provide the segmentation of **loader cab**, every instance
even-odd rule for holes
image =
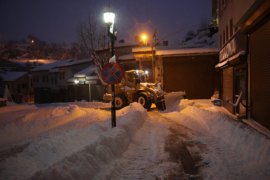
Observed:
[[[126,77],[125,78],[129,84],[132,84],[136,86],[138,84],[145,82],[147,82],[149,77],[148,74],[148,72],[147,71],[139,70],[129,70],[131,71],[126,71],[125,74]]]

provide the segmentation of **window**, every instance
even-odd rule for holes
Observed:
[[[46,78],[43,74],[42,79],[42,81],[45,82],[46,80]]]
[[[220,46],[221,48],[223,43],[222,40],[222,35],[220,35]]]
[[[21,93],[21,87],[19,83],[17,86],[17,93]]]
[[[226,43],[229,39],[229,34],[228,29],[228,25],[226,25],[226,33],[225,31],[226,35]]]
[[[225,31],[223,29],[223,46],[225,43]]]
[[[231,17],[230,22],[230,38],[233,34],[233,19]]]
[[[60,72],[59,74],[59,78],[60,80],[65,79],[65,72]]]
[[[26,83],[23,83],[22,85],[22,89],[26,89],[27,86]]]

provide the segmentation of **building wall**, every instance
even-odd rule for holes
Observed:
[[[43,71],[36,71],[32,72],[33,76],[33,85],[35,96],[35,102],[38,103],[60,102],[74,101],[74,94],[73,96],[74,91],[68,89],[68,82],[67,82],[69,78],[73,77],[74,74],[87,67],[90,65],[90,60],[89,62],[80,64],[76,64],[74,65],[61,67],[57,68],[57,71],[53,72],[49,70]]]
[[[245,13],[253,4],[256,0],[220,0],[218,1],[219,15],[219,30],[220,48],[222,48],[238,30],[238,28],[237,24],[242,17]]]
[[[227,109],[232,113],[234,113],[234,110],[232,105],[228,103],[230,102],[234,102],[234,94],[233,89],[234,91],[233,82],[233,67],[231,67],[223,70],[223,76],[222,80],[223,86],[222,90],[223,94],[223,106]]]
[[[29,83],[30,79],[28,75],[29,74],[27,74],[14,81],[9,81],[5,83],[9,86],[8,87],[14,101],[18,103],[27,102],[32,102],[33,100],[33,90]]]
[[[231,37],[233,37],[228,29],[230,29],[231,19],[234,28],[234,32],[236,35],[241,34],[246,37],[246,43],[247,47],[243,50],[247,53],[243,56],[245,60],[237,64],[229,64],[230,67],[222,70],[223,78],[223,98],[224,106],[231,112],[235,112],[227,102],[228,99],[234,99],[234,103],[236,100],[234,95],[237,95],[241,89],[245,96],[241,101],[245,103],[246,108],[240,104],[237,111],[241,112],[241,107],[246,113],[247,111],[245,118],[253,119],[266,127],[270,129],[270,115],[269,111],[270,97],[270,53],[269,49],[270,39],[270,0],[219,0],[219,27],[221,40],[220,47],[224,47],[226,43],[231,42]],[[221,3],[225,3],[225,7],[221,7]]]
[[[192,99],[209,98],[213,95],[215,90],[219,86],[214,82],[216,82],[217,74],[214,67],[218,60],[218,55],[207,55],[203,56],[197,56],[163,57],[163,87],[166,92],[181,91],[185,91],[188,99]]]
[[[34,71],[32,72],[33,76],[33,84],[34,88],[38,89],[43,88],[47,88],[57,90],[60,88],[67,88],[67,80],[72,77],[77,72],[85,68],[90,65],[90,61],[89,63],[77,64],[75,65],[58,68],[57,67],[58,71],[54,72],[50,72],[49,70],[43,71]]]

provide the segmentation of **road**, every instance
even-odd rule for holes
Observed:
[[[122,180],[131,179],[188,179],[191,177],[199,177],[197,165],[200,162],[199,149],[189,136],[191,130],[171,119],[166,114],[175,109],[175,105],[179,103],[179,99],[170,99],[168,105],[166,112],[160,112],[154,109],[148,112],[148,117],[144,124],[137,132],[127,151],[123,155],[123,156],[107,167],[107,172],[102,172],[102,175],[97,175],[95,179],[118,179]]]

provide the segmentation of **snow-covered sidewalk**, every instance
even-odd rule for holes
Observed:
[[[202,159],[200,171],[203,178],[206,179],[252,179],[270,179],[270,140],[261,134],[242,123],[234,120],[228,116],[223,108],[213,106],[209,100],[199,100],[195,101],[183,100],[179,105],[179,111],[165,114],[165,116],[176,123],[186,127],[189,131],[189,135],[188,139],[199,148]]]

